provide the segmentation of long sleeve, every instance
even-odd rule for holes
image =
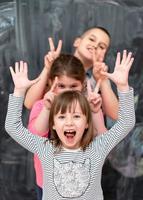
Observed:
[[[110,129],[104,134],[95,138],[97,147],[97,151],[100,151],[100,154],[106,157],[113,148],[132,130],[135,124],[135,117],[134,98],[134,93],[132,88],[129,88],[131,89],[127,92],[119,92],[118,90],[119,102],[119,112],[118,119],[114,126]]]
[[[44,149],[45,144],[44,142],[46,139],[33,134],[24,127],[22,121],[22,111],[24,98],[22,97],[16,97],[11,94],[10,93],[9,98],[8,107],[6,119],[5,124],[5,128],[8,134],[16,141],[25,148],[31,152],[39,154],[39,152],[43,151]]]

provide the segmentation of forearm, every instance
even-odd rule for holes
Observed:
[[[36,119],[34,119],[33,123],[34,123],[33,125],[35,129],[39,136],[45,136],[46,131],[48,134],[49,125],[48,120],[49,122],[49,110],[47,108],[43,107],[43,108],[39,114]]]
[[[100,109],[97,113],[93,113],[92,111],[92,117],[94,128],[95,137],[97,135],[99,135],[105,133],[107,130],[105,124],[102,110]]]
[[[103,150],[105,155],[108,155],[109,152],[122,140],[128,135],[133,128],[135,124],[135,118],[134,99],[133,90],[132,88],[128,91],[124,91],[126,92],[120,91],[118,91],[119,97],[119,116],[117,121],[107,133],[102,136],[105,138],[98,138],[104,140],[102,146],[106,148],[103,148]],[[99,143],[100,145],[100,142]],[[101,153],[102,155],[102,152]]]
[[[112,89],[110,82],[108,79],[106,79],[101,82],[101,88],[100,86],[101,91],[102,101],[102,106],[104,111],[107,116],[114,120],[117,120],[118,116],[119,103],[117,98],[115,94]]]
[[[44,97],[42,96],[44,95],[48,80],[49,71],[48,70],[46,67],[44,67],[40,75],[39,74],[39,78],[40,78],[38,82],[37,82],[28,89],[26,95],[25,99],[24,104],[27,109],[31,109],[34,103],[38,100]]]
[[[8,134],[16,141],[25,148],[30,151],[34,153],[38,153],[38,145],[37,147],[38,138],[30,133],[23,125],[21,117],[22,113],[22,110],[24,97],[17,96],[16,97],[14,93],[12,96],[11,94],[9,98],[8,109],[5,124],[5,128]]]

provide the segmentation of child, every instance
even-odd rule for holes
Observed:
[[[93,89],[95,85],[94,77],[95,78],[97,82],[100,78],[102,80],[101,83],[100,89],[102,98],[102,107],[106,115],[110,117],[111,118],[116,120],[118,116],[118,101],[112,89],[109,81],[107,77],[105,79],[105,76],[101,76],[100,70],[101,71],[102,70],[106,71],[107,70],[107,66],[103,62],[104,59],[110,44],[110,35],[107,30],[101,27],[96,27],[88,30],[79,37],[75,39],[74,44],[75,50],[74,55],[82,61],[86,74],[87,78],[90,79]],[[29,109],[31,109],[35,101],[42,98],[45,92],[45,88],[46,86],[49,73],[49,64],[47,64],[47,57],[50,55],[46,55],[45,58],[45,67],[44,67],[42,72],[39,77],[40,77],[40,81],[35,84],[29,89],[28,89],[25,100],[25,106]],[[61,40],[59,41],[57,49],[55,47],[51,38],[49,38],[50,49],[52,53],[53,58],[56,58],[59,54],[61,50],[62,46],[62,42]],[[92,74],[92,70],[93,72],[94,78],[93,78]]]
[[[106,157],[109,153],[131,130],[135,124],[135,115],[134,104],[133,89],[128,86],[128,73],[133,61],[131,57],[131,52],[120,61],[120,55],[118,52],[115,68],[113,73],[102,72],[103,75],[111,79],[117,86],[119,97],[119,116],[117,121],[113,127],[105,134],[93,138],[93,126],[89,104],[84,96],[80,93],[76,91],[67,91],[58,95],[55,98],[50,110],[49,125],[51,134],[50,139],[48,139],[31,134],[27,129],[23,127],[21,116],[25,92],[28,87],[33,84],[33,81],[28,80],[27,75],[27,70],[26,66],[20,66],[19,69],[16,65],[15,73],[11,66],[10,69],[15,86],[14,93],[10,95],[5,125],[6,130],[11,136],[13,138],[24,147],[30,151],[38,155],[42,163],[44,181],[43,184],[43,200],[64,199],[82,199],[93,200],[93,198],[100,200],[103,200],[103,195],[101,187],[101,179],[102,167]]]
[[[56,58],[51,67],[49,74],[49,80],[51,87],[49,91],[44,95],[44,99],[37,101],[32,108],[30,115],[28,129],[34,134],[44,137],[48,138],[49,125],[48,120],[49,122],[49,114],[51,106],[53,100],[55,95],[59,94],[67,90],[76,90],[82,92],[84,89],[85,76],[85,72],[82,64],[80,60],[75,57],[75,56],[67,54],[62,54],[57,58]],[[97,131],[98,135],[106,131],[106,129],[102,112],[100,108],[101,104],[101,98],[99,94],[94,93],[90,91],[90,84],[88,84],[88,91],[89,101],[92,108],[92,117],[94,121],[94,126]],[[38,200],[43,199],[41,198],[42,192],[42,187],[43,183],[42,176],[43,178],[42,171],[41,163],[38,158],[36,154],[34,157],[34,164],[36,175],[37,190],[37,194]],[[92,101],[90,101],[90,97],[92,97]],[[93,103],[93,99],[95,100]]]

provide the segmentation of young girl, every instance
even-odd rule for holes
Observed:
[[[111,79],[117,86],[120,106],[119,107],[119,116],[116,123],[107,133],[93,138],[93,124],[89,104],[85,97],[80,93],[76,91],[67,91],[56,96],[52,105],[51,106],[49,123],[51,134],[50,139],[37,136],[32,134],[23,126],[21,117],[24,98],[25,93],[27,88],[31,86],[34,82],[27,79],[27,70],[26,66],[16,66],[14,71],[10,66],[10,69],[15,86],[14,93],[10,95],[5,125],[6,130],[17,142],[30,151],[37,154],[42,162],[43,174],[44,179],[43,182],[43,200],[64,199],[94,200],[93,199],[103,200],[103,195],[101,187],[101,179],[102,167],[106,157],[109,153],[131,130],[135,124],[135,115],[134,104],[133,89],[128,86],[128,73],[133,61],[131,57],[131,52],[120,61],[120,54],[117,55],[117,59],[114,71],[113,73],[102,72],[102,74]]]
[[[55,59],[51,67],[49,74],[49,82],[51,86],[50,90],[44,95],[44,99],[37,101],[32,108],[29,119],[28,129],[34,134],[44,137],[48,138],[49,125],[48,120],[49,122],[49,114],[52,102],[54,98],[54,96],[59,94],[67,90],[74,90],[82,92],[84,90],[85,80],[85,72],[82,64],[79,59],[72,55],[66,54],[62,54],[57,58]],[[100,95],[96,92],[92,92],[90,86],[90,84],[88,84],[88,98],[93,112],[92,113],[92,118],[94,121],[94,126],[97,131],[97,134],[105,133],[106,129],[102,112],[100,108],[101,104],[101,99]],[[37,155],[34,155],[34,166],[36,174],[37,194],[37,196],[38,200],[42,200],[42,194],[43,176],[41,164]],[[96,89],[99,86],[97,85]]]

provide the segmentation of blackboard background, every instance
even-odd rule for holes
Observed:
[[[103,26],[110,32],[112,40],[111,47],[108,53],[106,60],[111,72],[113,70],[116,52],[125,49],[132,51],[135,56],[135,60],[130,75],[130,83],[135,89],[136,119],[136,127],[128,137],[114,149],[107,160],[103,169],[102,185],[104,190],[105,200],[143,200],[143,194],[142,188],[143,182],[143,106],[143,18],[143,0],[59,0],[26,0],[4,1],[0,0],[0,103],[0,180],[0,200],[32,200],[36,199],[35,194],[35,181],[33,166],[32,154],[23,149],[8,136],[4,129],[4,123],[7,106],[8,94],[12,92],[13,86],[8,67],[20,59],[28,62],[29,66],[29,78],[35,78],[42,69],[43,63],[43,58],[48,49],[48,36],[52,36],[56,44],[60,38],[63,40],[63,52],[67,52],[71,53],[73,50],[72,44],[75,37],[79,35],[86,29],[95,26]],[[27,122],[28,111],[24,110],[24,116],[23,120],[26,126]],[[112,125],[109,119],[108,126]]]

